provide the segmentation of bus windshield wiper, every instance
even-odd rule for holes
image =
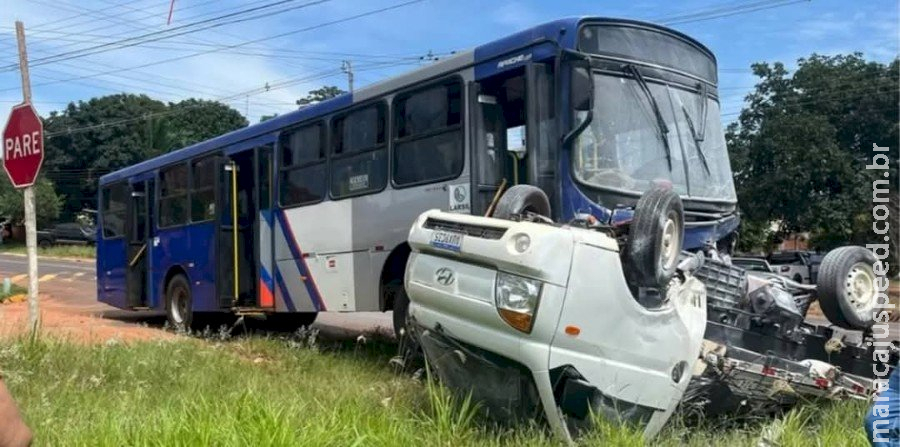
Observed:
[[[655,116],[660,137],[663,143],[669,170],[672,171],[672,164],[671,149],[668,140],[668,134],[669,130],[661,113],[658,105],[649,87],[641,74],[633,64],[629,64],[624,67],[626,72],[632,75],[647,98],[650,104]]]
[[[697,132],[690,116],[683,103],[681,107],[684,115],[696,149],[700,160],[704,168],[709,176],[711,173],[704,153],[702,150],[701,145],[705,137]]]

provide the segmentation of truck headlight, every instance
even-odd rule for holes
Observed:
[[[526,333],[530,333],[539,299],[542,286],[541,282],[515,275],[498,272],[495,290],[495,304],[502,319],[512,327]]]

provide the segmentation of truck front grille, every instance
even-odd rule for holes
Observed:
[[[502,238],[508,228],[495,227],[482,225],[460,223],[432,218],[429,217],[424,224],[424,228],[433,230],[444,231],[463,234],[465,235],[487,239],[498,239]]]

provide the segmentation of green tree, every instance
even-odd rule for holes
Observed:
[[[883,146],[897,145],[899,120],[896,102],[900,63],[897,59],[890,64],[867,61],[860,54],[825,56],[815,55],[799,60],[797,70],[791,75],[781,63],[759,63],[752,66],[753,72],[760,80],[753,92],[746,97],[746,105],[737,121],[728,126],[727,136],[739,199],[749,231],[739,244],[744,247],[765,241],[771,243],[792,232],[809,231],[816,248],[828,249],[849,243],[859,244],[882,240],[871,232],[872,181],[883,173],[864,169],[871,157],[873,143]],[[896,197],[898,151],[892,146],[889,156],[892,161],[892,197]],[[900,212],[892,214],[891,230],[896,245],[896,229],[900,229]]]
[[[49,179],[55,183],[57,191],[65,197],[62,213],[65,219],[69,219],[84,208],[96,208],[96,187],[99,176],[163,153],[220,135],[247,125],[247,121],[236,111],[218,102],[193,99],[167,104],[144,95],[116,94],[70,104],[63,110],[51,112],[44,120],[46,153],[43,170]]]
[[[298,100],[297,99],[297,104],[302,107],[324,101],[346,93],[347,92],[335,86],[324,86],[317,89],[309,91],[307,96]]]
[[[221,135],[247,126],[249,122],[236,110],[220,102],[195,99],[188,99],[180,102],[169,104],[169,109],[172,113],[165,117],[170,129],[171,137],[171,145],[164,152],[183,147]]]
[[[41,176],[34,185],[37,223],[39,229],[52,223],[59,217],[63,202],[63,198],[58,196],[51,181]],[[0,181],[0,217],[10,219],[15,224],[20,224],[24,222],[24,203],[22,190],[14,188],[9,180],[5,178]]]

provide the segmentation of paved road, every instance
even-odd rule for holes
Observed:
[[[136,312],[119,310],[97,301],[96,296],[96,275],[94,262],[59,259],[42,259],[39,263],[39,292],[48,294],[74,311],[99,315],[105,318],[137,322],[163,323],[159,312]],[[339,313],[322,312],[317,319],[316,327],[322,332],[335,338],[354,338],[361,334],[375,331],[392,333],[391,313],[371,312]],[[27,261],[24,256],[4,254],[0,254],[0,278],[10,278],[15,282],[23,285],[27,283]]]
[[[56,259],[44,259],[39,262],[39,280],[43,282],[58,278],[74,281],[79,280],[95,282],[95,263],[92,261],[79,261]],[[27,269],[27,258],[23,255],[0,254],[0,273],[5,277],[12,277],[15,282],[25,281]]]

